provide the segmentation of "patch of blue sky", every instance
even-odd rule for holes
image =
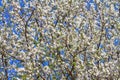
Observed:
[[[12,21],[10,19],[7,23],[7,27],[12,27]]]
[[[119,38],[115,38],[113,44],[116,46],[120,45],[120,39]]]
[[[87,3],[86,8],[89,12],[91,6],[89,2],[85,2]]]
[[[22,9],[18,12],[21,17],[24,13],[26,11],[23,9]]]
[[[10,64],[12,65],[20,63],[20,62],[21,61],[17,60],[11,58],[9,61]]]
[[[12,77],[8,77],[8,80],[12,80],[13,78]]]
[[[4,21],[0,20],[0,26],[3,26],[3,22]]]
[[[118,3],[117,2],[114,6],[115,10],[118,11],[119,9],[120,4]]]
[[[42,66],[48,66],[49,65],[49,61],[43,61],[42,64]]]
[[[60,55],[65,56],[65,53],[64,49],[61,49],[60,51]]]
[[[9,61],[10,65],[15,65],[15,66],[20,68],[23,67],[24,67],[21,63],[21,61],[20,60],[12,59],[12,57]]]
[[[23,0],[19,0],[19,4],[21,8],[25,6],[25,4]]]
[[[38,35],[37,32],[35,36],[33,36],[34,38],[34,40],[38,41]]]
[[[87,7],[91,7],[91,2],[92,3],[94,4],[94,7],[97,12],[97,4],[93,1],[95,0],[89,0],[88,3],[90,3],[90,5]]]
[[[105,32],[108,33],[110,30],[110,28],[105,28]]]
[[[98,28],[101,27],[101,22],[100,24],[101,20],[99,15],[101,14],[97,13],[97,15],[95,19],[95,22],[96,26],[94,26]]]
[[[84,61],[84,56],[85,55],[81,54],[79,56],[82,61]]]
[[[30,4],[28,4],[24,5],[28,8],[30,8]]]
[[[16,30],[17,24],[14,24],[14,27],[12,28],[12,32],[17,35],[18,35],[18,31]]]
[[[13,10],[13,6],[11,4],[8,8],[9,11],[12,11]]]
[[[58,22],[58,20],[55,20],[53,22],[56,26]]]
[[[94,7],[96,11],[98,11],[98,7],[96,3],[94,3]]]
[[[26,22],[31,15],[31,12],[27,13],[26,11],[27,15],[26,13]]]
[[[105,2],[105,5],[108,9],[110,7],[107,2],[106,4]]]
[[[94,3],[94,0],[89,0],[89,3]]]
[[[20,37],[20,35],[22,31],[22,29],[16,30],[18,26],[18,24],[14,24],[14,27],[12,28],[12,32],[18,36],[18,40]]]
[[[4,11],[5,12],[1,15],[3,16],[5,21],[7,24],[8,25],[12,24],[11,23],[11,19],[10,21],[11,18],[11,14],[10,16],[8,9],[5,8]]]
[[[24,68],[24,65],[20,63],[16,65],[18,68]]]
[[[3,6],[2,1],[3,0],[0,0],[0,7],[2,7]]]
[[[112,35],[108,32],[112,29],[109,28],[107,28],[105,29],[106,33],[107,34],[105,34],[108,39],[111,39]]]
[[[113,36],[108,33],[107,36],[108,39],[111,39],[112,37]]]
[[[80,32],[80,28],[75,28],[75,30],[78,34]]]
[[[27,50],[23,49],[21,49],[20,52],[27,52]]]
[[[85,32],[87,29],[88,31],[89,25],[89,24],[85,24],[84,27]]]
[[[87,3],[86,7],[88,11],[89,11],[91,7],[91,2],[94,6],[94,8],[97,12],[98,11],[97,6],[97,4],[92,0],[87,1],[89,2],[85,2]]]
[[[3,16],[8,19],[10,18],[10,16],[8,8],[5,8],[4,11]]]
[[[14,77],[18,76],[17,75],[17,71],[13,68],[12,69],[8,69],[7,72],[8,72],[8,76],[9,78]]]
[[[0,72],[3,72],[4,70],[4,68],[0,66]]]
[[[100,14],[98,12],[97,15],[96,21],[100,23],[101,19],[100,21]]]

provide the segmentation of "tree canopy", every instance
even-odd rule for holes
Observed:
[[[0,0],[0,79],[5,80],[119,80],[120,78],[120,0]]]

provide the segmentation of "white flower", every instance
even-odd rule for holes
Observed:
[[[16,78],[18,80],[22,80],[20,78]]]
[[[46,73],[50,73],[50,68],[48,66],[44,66],[43,71]]]
[[[96,51],[95,46],[96,45],[93,45],[92,52],[95,52]]]
[[[100,4],[100,0],[96,0],[97,5],[99,2]]]
[[[25,71],[25,70],[24,66],[23,68],[19,68],[17,69],[18,73],[20,71]]]
[[[104,56],[106,55],[106,52],[102,51],[101,55]]]
[[[82,18],[80,17],[78,17],[75,19],[78,26],[79,26],[82,21]]]
[[[114,4],[111,4],[110,8],[112,12],[115,12]]]

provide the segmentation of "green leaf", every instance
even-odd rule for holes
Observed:
[[[74,65],[72,66],[76,66],[76,62],[71,63]]]
[[[12,79],[13,80],[17,80],[14,76]]]
[[[36,47],[38,43],[35,39],[34,42],[34,43]]]
[[[25,74],[26,75],[22,75],[22,80],[26,80],[27,75]]]
[[[116,27],[117,27],[118,30],[120,30],[120,23],[118,23]]]
[[[83,33],[81,33],[81,38],[84,39]]]
[[[83,69],[84,69],[84,66],[81,65],[80,68]]]
[[[51,65],[48,66],[52,69],[53,67],[54,69],[54,65],[51,64]]]
[[[55,56],[54,52],[52,55],[53,59]]]

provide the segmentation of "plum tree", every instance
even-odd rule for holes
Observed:
[[[48,79],[53,80],[104,80],[108,79],[109,80],[114,80],[112,79],[118,80],[120,75],[120,69],[119,65],[120,61],[120,40],[119,25],[120,21],[119,12],[119,8],[120,2],[117,0],[77,0],[18,0],[20,1],[12,0],[14,1],[5,0],[6,2],[2,1],[0,4],[2,4],[5,6],[0,7],[0,14],[1,18],[0,25],[1,30],[0,31],[0,40],[1,38],[0,45],[0,65],[1,71],[0,75],[1,79],[6,79],[11,78],[9,79],[26,80],[39,80],[43,79],[44,80]],[[11,74],[10,72],[11,68],[12,70],[15,74]]]

